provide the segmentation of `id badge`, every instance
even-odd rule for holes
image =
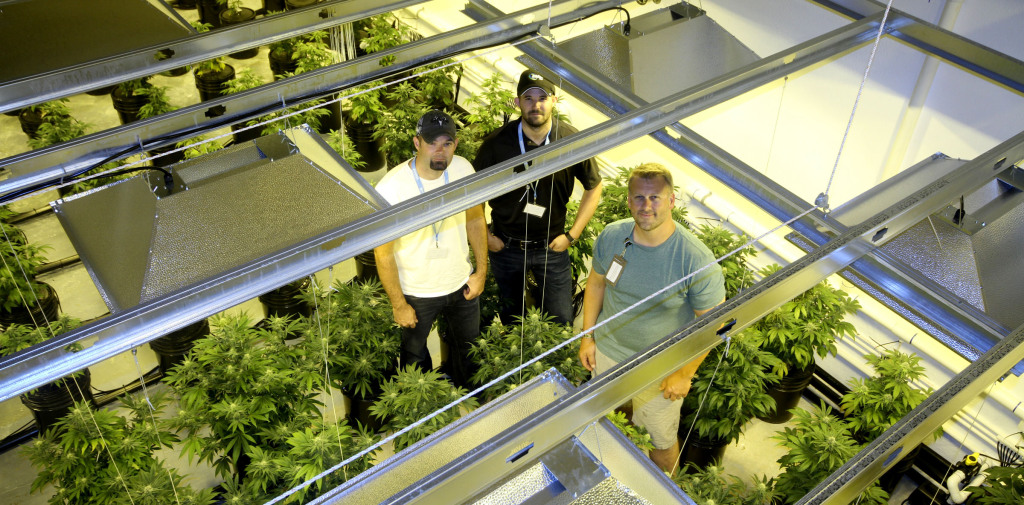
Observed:
[[[626,261],[622,255],[615,255],[605,277],[606,282],[615,287],[620,278],[623,270],[626,264]]]
[[[437,247],[433,248],[428,248],[426,255],[427,259],[444,259],[447,255],[447,249],[442,247]]]
[[[525,206],[524,213],[534,216],[539,218],[543,216],[546,211],[545,207],[528,202]]]

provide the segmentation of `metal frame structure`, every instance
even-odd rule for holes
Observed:
[[[896,262],[884,251],[877,250],[855,262],[842,272],[842,276],[931,334],[968,360],[975,360],[1011,330],[971,306],[963,304],[945,288]],[[678,137],[660,131],[652,132],[652,137],[776,218],[786,222],[811,205],[682,124],[677,122],[669,127]],[[646,103],[643,99],[621,89],[608,79],[575,59],[544,44],[533,42],[520,47],[529,57],[561,78],[565,87],[572,89],[590,105],[610,116],[623,113]],[[989,65],[983,69],[974,69],[983,74],[1024,76],[1023,63],[925,23],[926,27],[909,29],[915,33],[946,33],[925,47],[935,47],[943,54],[982,54]],[[804,251],[820,246],[847,228],[821,212],[816,212],[792,227],[805,238]],[[835,42],[848,26],[804,43],[806,47],[823,40],[833,44],[834,57],[852,48]],[[469,15],[482,19],[497,12],[484,3],[476,1]],[[882,9],[877,9],[856,19],[880,19]],[[1024,363],[1013,367],[1016,374],[1024,373]],[[916,25],[924,22],[904,15],[905,20]],[[1013,89],[1024,89],[1024,80],[1014,83]]]
[[[140,345],[180,327],[429,224],[437,216],[455,213],[628,141],[650,134],[725,181],[731,179],[739,192],[778,217],[790,217],[807,208],[798,199],[677,123],[680,119],[785,75],[866,44],[881,19],[876,1],[817,2],[859,19],[849,25],[700,86],[649,104],[607,92],[607,85],[541,43],[533,44],[534,58],[548,58],[553,69],[586,94],[596,96],[617,117],[558,143],[542,147],[477,174],[250,263],[206,281],[91,324],[0,360],[0,401]],[[813,252],[640,355],[477,448],[472,456],[432,474],[413,492],[395,502],[449,503],[451,496],[440,490],[450,484],[469,491],[490,480],[519,441],[532,440],[534,458],[673,368],[721,342],[714,329],[722,322],[736,317],[742,327],[831,274],[872,253],[876,247],[963,192],[978,187],[1024,156],[1023,132],[860,225],[841,228],[818,213],[793,224],[819,245]],[[165,145],[208,129],[261,115],[269,107],[281,108],[441,58],[493,44],[504,43],[539,31],[545,22],[523,22],[522,11],[318,71],[56,146],[0,161],[18,176],[0,183],[0,195],[8,195],[40,183],[51,182],[131,147]],[[1001,342],[827,481],[801,503],[825,503],[850,497],[854,490],[877,477],[890,455],[960,408],[983,382],[993,380],[1020,359],[1022,328],[1003,335],[975,321],[963,323],[990,342],[1002,337]],[[897,12],[887,34],[919,42],[919,48],[959,65],[974,54],[984,56],[966,68],[1019,92],[1024,91],[1024,64]],[[218,55],[227,42],[198,36],[186,43],[168,68]],[[561,24],[618,3],[610,0],[575,11],[575,1],[556,2],[551,24]],[[65,345],[92,337],[97,342],[77,354],[63,351]],[[117,80],[154,72],[153,66],[126,70]],[[258,42],[278,40],[299,29],[282,25],[281,30]],[[384,70],[377,64],[377,57],[394,54],[399,62]],[[512,167],[532,159],[532,170],[514,174]],[[835,230],[832,239],[815,230],[823,223]],[[659,130],[669,126],[684,138],[678,140]],[[109,74],[86,87],[114,81]],[[220,117],[205,117],[217,107],[224,107]],[[22,102],[5,98],[0,107]],[[938,317],[940,326],[956,322]],[[134,63],[134,53],[122,61]],[[824,491],[839,491],[829,499]],[[547,5],[534,11],[547,14]]]

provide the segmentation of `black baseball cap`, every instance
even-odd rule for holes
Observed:
[[[530,89],[535,88],[539,88],[549,95],[554,95],[554,85],[548,80],[539,74],[527,68],[520,76],[517,88],[517,96],[521,96]]]
[[[433,143],[440,135],[448,135],[452,140],[456,140],[456,126],[454,121],[449,115],[442,111],[438,110],[431,110],[426,113],[417,121],[416,134],[429,143]]]

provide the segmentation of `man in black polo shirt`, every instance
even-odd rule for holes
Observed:
[[[600,175],[593,159],[588,159],[490,201],[492,226],[488,239],[491,267],[501,295],[500,317],[505,325],[513,322],[513,316],[522,314],[525,270],[531,271],[542,290],[540,302],[543,309],[560,323],[569,323],[573,320],[571,304],[574,286],[567,248],[582,234],[598,205],[602,188]],[[485,137],[473,163],[475,170],[479,171],[576,132],[572,126],[553,119],[553,111],[556,101],[553,83],[528,69],[520,75],[515,103],[521,114],[520,118],[508,123]],[[566,224],[566,205],[573,191],[576,179],[580,182],[584,190],[575,222]],[[522,165],[515,168],[518,173],[529,168]]]

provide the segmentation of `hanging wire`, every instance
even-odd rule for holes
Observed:
[[[854,117],[876,53],[879,46],[880,42],[893,1],[889,0],[880,23],[875,39],[855,100],[836,158],[836,160],[823,195],[824,206],[822,210],[827,210],[828,206],[828,198],[833,180],[837,170],[840,158],[851,128]],[[822,199],[820,195],[818,200]]]
[[[463,396],[412,423],[408,426],[384,438],[377,443],[355,454],[309,479],[282,493],[265,505],[271,505],[278,503],[305,488],[313,483],[379,448],[385,444],[425,423],[444,412],[456,407],[469,397],[479,394],[513,376],[524,368],[540,361],[592,332],[599,327],[623,315],[672,288],[739,252],[778,230],[815,211],[817,207],[810,207],[798,215],[759,236],[754,238],[705,266],[674,282],[593,326],[589,330],[581,332],[565,340],[517,367],[467,393]]]
[[[137,348],[133,347],[131,351],[139,377],[139,381],[141,385],[146,402],[149,407],[148,412],[153,427],[155,440],[158,448],[161,444],[160,440],[159,429],[153,413],[155,409],[151,401],[143,372],[139,363],[137,355]],[[175,498],[175,502],[180,505],[181,501],[179,497],[172,473],[169,467],[164,466],[165,472],[167,473],[172,490]]]
[[[703,406],[710,392],[710,386],[704,393],[700,401],[692,423],[689,427],[682,443],[679,447],[685,447],[698,419]],[[722,353],[709,381],[710,384],[714,384],[714,380],[721,365],[728,353],[728,346],[731,345],[731,337],[726,337],[726,351]],[[676,458],[669,475],[674,475],[679,466],[684,451],[680,451]]]
[[[770,165],[770,162],[773,151],[775,138],[780,118],[784,95],[788,81],[788,75],[784,77],[779,99],[776,116],[771,135],[767,157],[765,163],[764,172],[767,176]]]
[[[314,305],[314,314],[319,337],[322,343],[324,371],[324,389],[329,399],[334,416],[334,423],[340,455],[343,460],[345,452],[341,437],[340,420],[337,414],[338,410],[334,395],[331,391],[331,385],[329,367],[328,349],[330,338],[330,324],[333,318],[333,305],[330,298],[330,292],[332,284],[333,267],[329,267],[327,310],[327,323],[325,331],[320,314],[320,305],[318,301],[319,295],[313,297]],[[314,275],[309,275],[313,292],[318,294],[320,291]],[[326,410],[322,414],[322,422],[326,427],[327,421]],[[347,467],[342,468],[344,479],[348,481]]]

